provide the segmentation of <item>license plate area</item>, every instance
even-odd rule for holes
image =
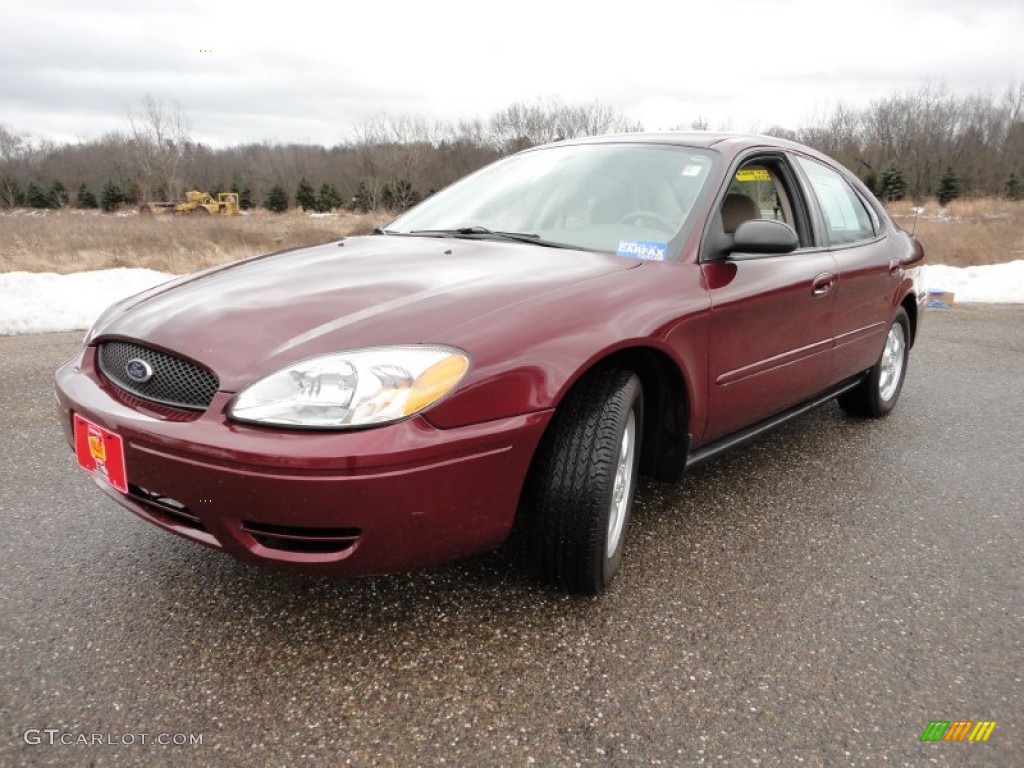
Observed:
[[[75,449],[77,461],[83,469],[103,479],[113,487],[124,494],[128,492],[123,439],[118,435],[82,417],[76,413],[73,417]]]

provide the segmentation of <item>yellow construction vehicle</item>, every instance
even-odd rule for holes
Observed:
[[[220,192],[215,200],[209,193],[193,190],[185,193],[185,201],[174,203],[157,202],[144,205],[140,212],[145,213],[168,213],[202,215],[237,215],[240,211],[238,194],[233,192]]]

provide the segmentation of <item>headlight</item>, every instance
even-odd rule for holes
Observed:
[[[365,349],[320,356],[296,363],[258,380],[237,394],[228,407],[228,413],[234,420],[269,425],[327,429],[377,425],[402,419],[420,412],[442,398],[458,384],[469,368],[469,356],[462,351],[442,346],[411,345]]]

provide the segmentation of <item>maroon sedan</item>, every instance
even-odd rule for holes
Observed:
[[[851,414],[878,417],[890,412],[899,396],[925,296],[915,278],[924,253],[851,173],[807,147],[767,138],[703,133],[611,136],[539,147],[499,161],[437,194],[372,235],[257,258],[180,278],[109,307],[88,334],[83,351],[56,373],[61,422],[80,462],[109,496],[152,524],[250,562],[299,572],[354,575],[416,568],[498,547],[518,525],[545,580],[575,593],[599,593],[618,572],[638,473],[672,481],[692,465],[834,397]]]

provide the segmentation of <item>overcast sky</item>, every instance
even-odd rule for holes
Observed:
[[[653,129],[685,125],[702,116],[715,128],[762,131],[774,125],[796,128],[841,102],[856,106],[927,81],[941,81],[958,94],[986,88],[998,93],[1024,77],[1024,0],[865,0],[837,3],[832,0],[717,0],[705,3],[625,0],[612,4],[526,0],[505,3],[389,0],[382,2],[207,2],[127,0],[0,0],[0,122],[18,132],[59,140],[89,139],[125,126],[125,114],[148,93],[182,107],[198,140],[219,146],[251,141],[339,143],[355,123],[381,113],[419,115],[432,120],[484,116],[514,101],[547,98],[608,103]]]

